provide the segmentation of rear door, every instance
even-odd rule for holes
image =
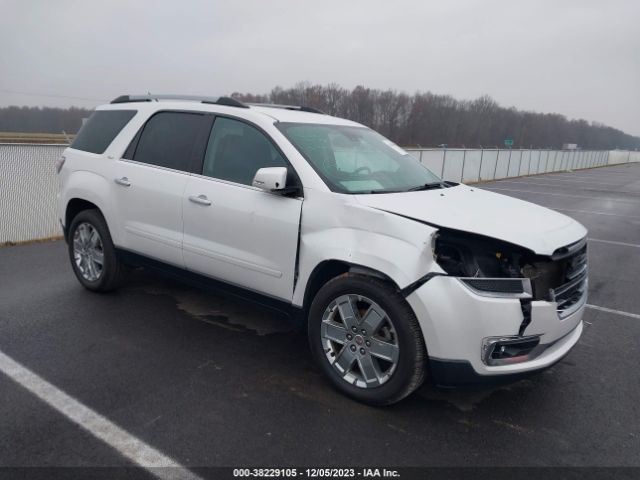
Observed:
[[[125,153],[124,157],[116,162],[113,189],[117,216],[119,220],[121,247],[176,266],[184,267],[182,252],[183,218],[182,211],[182,199],[195,158],[201,158],[206,144],[206,127],[213,119],[205,114],[173,111],[161,111],[150,117]]]
[[[271,296],[292,301],[302,198],[284,196],[264,191],[250,185],[258,168],[280,166],[288,167],[289,172],[288,185],[301,186],[292,168],[268,137],[254,126],[237,119],[217,117],[209,137],[201,175],[193,175],[188,181],[183,199],[184,217],[184,258],[187,269]]]

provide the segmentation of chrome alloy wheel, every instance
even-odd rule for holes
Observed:
[[[86,222],[82,222],[76,229],[73,236],[73,250],[75,263],[83,278],[92,282],[98,280],[102,274],[104,261],[104,253],[102,240],[98,232],[94,226]]]
[[[321,329],[321,335],[324,351],[329,362],[345,381],[360,388],[368,388],[380,386],[390,379],[398,365],[399,351],[398,338],[392,321],[384,310],[369,298],[358,295],[343,295],[331,302],[323,314]]]

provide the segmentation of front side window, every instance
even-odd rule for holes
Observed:
[[[96,154],[102,154],[124,127],[133,117],[137,112],[134,110],[102,110],[95,111],[83,125],[70,146],[72,148]]]
[[[194,113],[174,112],[161,112],[156,114],[148,120],[143,129],[133,155],[133,160],[152,165],[184,171],[189,171],[193,152],[197,145],[197,139],[205,119],[204,115]]]
[[[311,124],[279,123],[277,126],[291,142],[313,166],[333,191],[345,193],[378,193],[407,191],[441,181],[438,177],[406,152],[379,134],[365,127]]]
[[[228,118],[220,117],[215,120],[209,139],[203,167],[203,175],[246,185],[251,185],[254,177],[258,169],[269,167],[288,167],[287,163],[278,151],[265,135],[254,127],[243,122]]]

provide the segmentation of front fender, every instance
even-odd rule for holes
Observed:
[[[360,205],[355,202],[345,201],[346,195],[327,194],[315,191],[306,192],[303,207],[299,255],[299,275],[293,297],[294,305],[303,305],[305,292],[311,274],[322,261],[336,260],[373,269],[387,276],[401,289],[409,285],[434,269],[441,271],[433,259],[431,248],[431,239],[437,229],[421,223],[379,210]]]

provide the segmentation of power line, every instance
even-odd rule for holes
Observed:
[[[30,92],[15,91],[11,90],[4,89],[0,89],[0,92],[5,93],[21,95],[34,96],[56,98],[69,99],[104,102],[109,101],[105,99],[92,98],[72,96],[52,94],[46,94]]]

